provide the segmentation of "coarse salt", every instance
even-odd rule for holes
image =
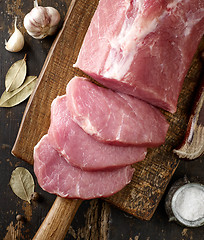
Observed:
[[[194,187],[196,186],[190,186],[192,187],[185,188],[178,194],[175,203],[175,209],[180,216],[184,219],[190,221],[195,221],[199,219],[204,218],[204,191],[200,188]]]

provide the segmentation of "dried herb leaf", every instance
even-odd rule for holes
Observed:
[[[23,200],[28,201],[30,204],[30,199],[31,195],[34,191],[34,181],[32,176],[30,172],[26,169],[22,167],[17,167],[12,173],[10,181],[10,183],[9,183],[13,191],[17,196]]]
[[[25,57],[22,59],[16,62],[11,66],[6,75],[5,82],[6,91],[9,92],[10,92],[16,89],[22,85],[25,79],[27,70],[26,61],[26,54]]]
[[[0,99],[0,107],[11,107],[16,105],[20,103],[30,96],[36,84],[37,78],[36,76],[28,76],[22,86],[15,90],[11,92],[4,91]]]

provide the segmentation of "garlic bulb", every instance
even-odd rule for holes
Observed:
[[[24,21],[24,25],[29,35],[37,39],[42,39],[49,35],[53,35],[56,31],[60,20],[60,15],[58,11],[55,8],[51,7],[44,7],[38,6],[37,0],[35,0],[34,4],[34,8],[25,16]]]
[[[10,51],[11,52],[17,52],[21,50],[23,48],[24,44],[24,37],[22,33],[17,29],[17,18],[15,18],[15,22],[14,25],[15,29],[13,34],[11,36],[8,41],[5,41],[5,46],[6,50]]]

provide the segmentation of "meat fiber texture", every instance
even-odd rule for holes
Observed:
[[[39,185],[46,191],[60,196],[66,198],[76,198],[89,199],[101,197],[107,197],[117,192],[127,185],[131,180],[134,170],[134,169],[129,166],[110,171],[100,171],[88,172],[72,166],[53,148],[49,141],[48,135],[45,135],[34,148],[34,171],[37,177]]]
[[[147,147],[153,147],[158,146],[164,143],[169,124],[167,122],[165,118],[160,111],[151,105],[134,97],[116,92],[112,91],[112,90],[100,87],[84,78],[76,77],[69,82],[66,89],[67,99],[67,106],[73,120],[87,133],[94,137],[99,141],[110,144],[119,145],[131,145]]]
[[[83,131],[72,119],[68,110],[67,106],[67,102],[66,95],[57,97],[52,103],[51,108],[51,123],[48,132],[49,137],[51,145],[72,165],[80,168],[84,170],[89,170],[89,171],[105,169],[111,169],[129,165],[142,160],[145,158],[147,149],[144,147],[124,147],[114,146],[102,143],[97,141],[92,137]]]
[[[75,67],[79,68],[96,80],[109,88],[132,95],[150,103],[173,113],[176,111],[178,98],[186,74],[190,66],[194,54],[204,32],[204,0],[133,0],[100,0],[99,5],[94,15],[81,48]]]

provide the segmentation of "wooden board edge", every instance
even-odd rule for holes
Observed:
[[[25,120],[31,104],[35,95],[35,93],[37,90],[44,75],[48,64],[59,40],[65,28],[67,22],[69,18],[73,8],[77,1],[78,0],[72,0],[67,11],[64,22],[61,29],[57,35],[52,45],[46,58],[41,71],[39,75],[37,84],[29,99],[25,109],[17,135],[16,139],[12,148],[11,153],[12,155],[25,161],[29,163],[30,163],[30,160],[22,158],[22,157],[18,155],[17,146],[19,140],[24,123]]]
[[[137,213],[131,209],[128,209],[128,212],[126,208],[119,205],[113,201],[109,198],[105,198],[103,199],[112,205],[125,212],[141,220],[150,221],[154,214],[162,198],[163,197],[167,187],[178,166],[179,166],[180,160],[179,160],[177,164],[173,169],[170,177],[169,177],[168,181],[165,186],[164,189],[162,189],[160,196],[156,203],[149,213],[149,214],[142,216]]]

